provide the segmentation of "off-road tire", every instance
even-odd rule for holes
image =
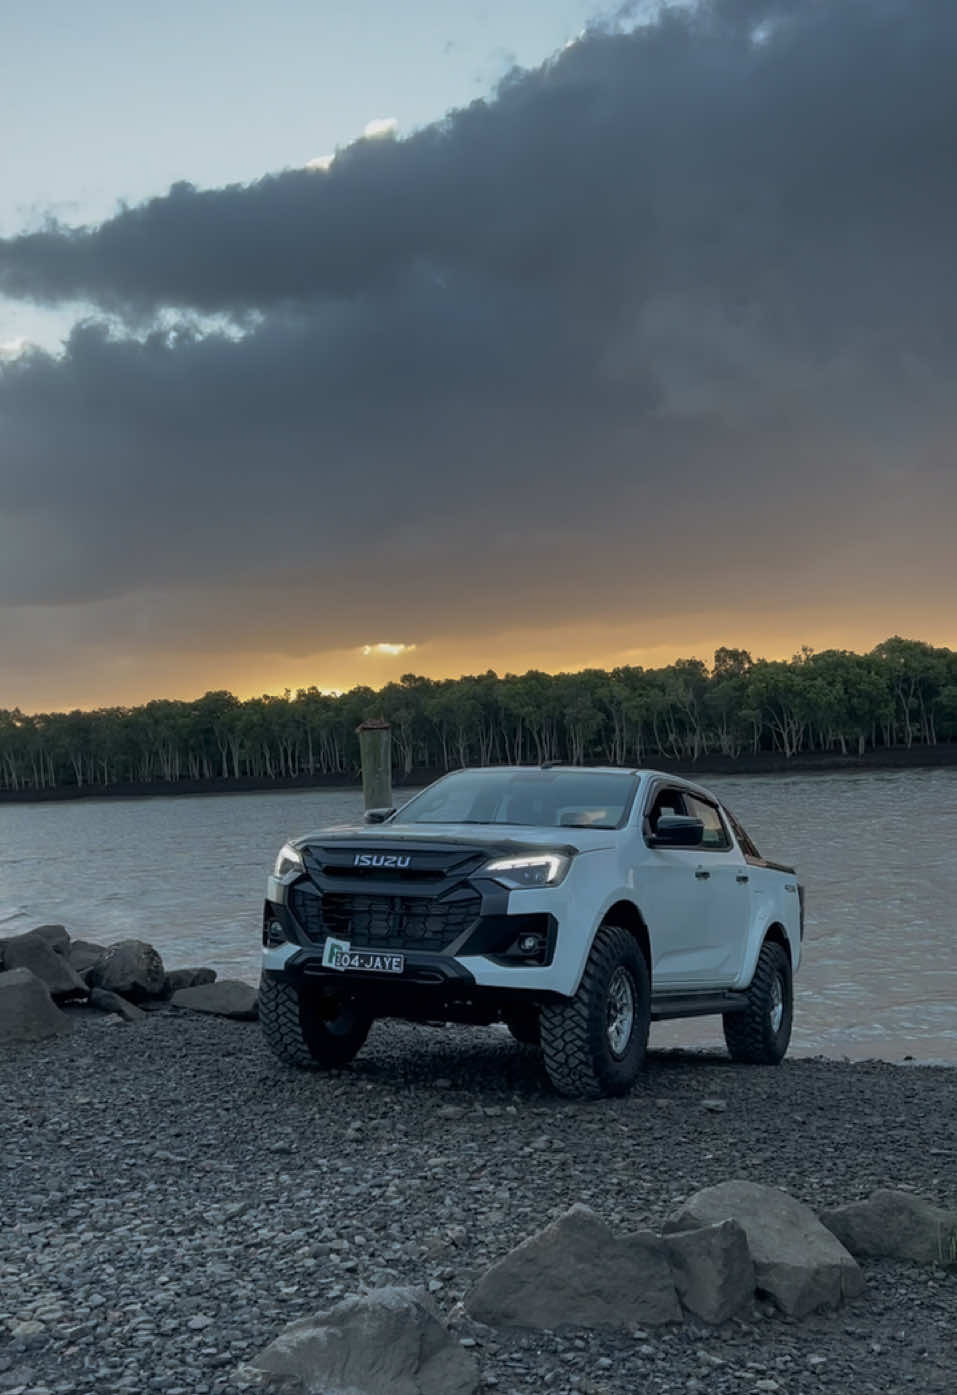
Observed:
[[[723,1015],[724,1038],[733,1061],[749,1064],[777,1065],[782,1061],[787,1051],[791,1034],[793,1014],[793,978],[790,959],[781,945],[773,941],[764,941],[747,995],[748,1009]],[[776,994],[780,995],[781,1012],[779,1026],[774,1026],[774,1011],[778,1001]]]
[[[506,1027],[515,1041],[523,1045],[537,1047],[541,1046],[541,1032],[540,1017],[538,1011],[534,1009],[529,1009],[525,1011],[516,1012],[504,1019]]]
[[[303,1068],[332,1069],[344,1066],[353,1059],[364,1044],[373,1019],[349,1009],[331,1021],[323,1019],[316,1000],[303,996],[288,983],[263,973],[259,991],[259,1020],[266,1045],[283,1062]]]
[[[598,930],[575,997],[541,1007],[541,1041],[547,1074],[555,1090],[569,1098],[593,1098],[626,1094],[634,1084],[644,1063],[650,1024],[650,982],[647,964],[635,939],[624,929],[606,924]],[[630,1035],[620,1052],[614,1052],[609,1035],[610,990],[620,969],[632,991],[633,1017]]]

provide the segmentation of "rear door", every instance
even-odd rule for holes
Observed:
[[[707,986],[728,986],[736,980],[742,962],[751,913],[750,872],[742,854],[735,846],[726,822],[717,804],[698,795],[688,793],[685,798],[688,813],[704,822],[704,837],[697,853],[696,876],[706,888],[703,918],[700,927],[701,942],[698,964]]]

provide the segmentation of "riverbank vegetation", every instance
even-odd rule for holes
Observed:
[[[733,764],[773,753],[787,761],[812,755],[861,756],[893,748],[951,748],[957,741],[957,652],[894,636],[866,654],[806,649],[788,661],[755,660],[744,649],[720,648],[710,664],[687,658],[657,670],[628,667],[557,674],[483,675],[441,680],[407,675],[377,692],[362,686],[340,695],[313,688],[241,701],[228,692],[210,692],[194,701],[156,700],[141,706],[31,715],[0,709],[0,790],[15,794],[141,786],[241,786],[325,776],[351,780],[358,772],[357,724],[370,716],[383,716],[392,723],[394,760],[399,778],[417,770],[441,771],[469,764],[546,761],[652,764],[657,760],[691,765],[716,755]]]

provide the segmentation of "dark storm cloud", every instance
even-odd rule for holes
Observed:
[[[808,567],[883,526],[951,470],[957,345],[957,83],[957,7],[926,0],[719,0],[690,13],[678,9],[631,33],[596,32],[535,72],[513,74],[497,94],[405,140],[363,141],[341,153],[329,172],[288,171],[247,186],[200,192],[184,184],[93,229],[49,228],[0,243],[0,290],[44,303],[83,300],[129,324],[126,331],[90,323],[76,330],[62,359],[34,353],[0,373],[3,503],[0,512],[0,582],[7,602],[90,602],[142,587],[221,587],[223,614],[241,591],[246,642],[307,648],[368,639],[368,616],[386,617],[412,640],[467,623],[494,628],[506,606],[552,605],[552,616],[622,618],[651,606],[701,607],[720,571],[729,605],[741,604],[773,572],[788,586]],[[237,334],[190,331],[189,314],[230,317]],[[801,519],[800,549],[780,548],[781,520]],[[159,311],[183,318],[176,329],[143,330]],[[944,546],[942,524],[927,520],[922,547]]]
[[[834,294],[855,323],[883,325],[889,304],[898,313],[920,289],[916,314],[926,317],[933,276],[919,277],[917,264],[941,257],[953,234],[956,7],[927,0],[719,0],[690,14],[679,10],[632,34],[595,34],[537,72],[516,74],[491,102],[478,102],[404,141],[364,140],[344,151],[328,172],[290,170],[249,185],[200,192],[186,183],[91,230],[58,225],[0,244],[0,285],[9,294],[48,302],[77,297],[123,311],[173,305],[228,313],[381,292],[411,272],[459,275],[593,302],[703,287],[735,304],[758,304],[834,334]]]

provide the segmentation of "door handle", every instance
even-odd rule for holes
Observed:
[[[709,871],[703,868],[698,868],[695,873],[695,877],[702,880],[709,879],[711,875]]]
[[[736,881],[739,883],[747,883],[749,880],[749,874],[745,873],[738,873],[736,876]]]

